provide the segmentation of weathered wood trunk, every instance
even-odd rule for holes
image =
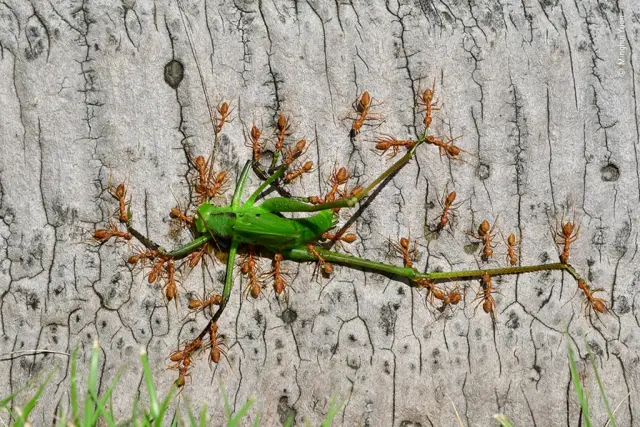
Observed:
[[[325,192],[325,180],[335,163],[348,166],[363,184],[378,175],[389,161],[372,151],[374,135],[415,136],[423,121],[415,97],[434,80],[442,109],[434,113],[434,134],[459,136],[465,162],[450,161],[431,146],[420,147],[418,157],[383,188],[351,228],[360,238],[350,249],[355,255],[400,264],[387,242],[409,234],[420,243],[418,266],[429,270],[477,268],[478,248],[467,234],[484,219],[498,220],[494,266],[506,264],[503,238],[513,231],[521,240],[521,264],[556,261],[558,254],[550,228],[574,208],[581,228],[570,262],[605,292],[612,312],[586,320],[574,280],[557,272],[505,278],[499,284],[497,325],[473,301],[478,283],[459,283],[467,291],[463,308],[442,313],[426,306],[424,296],[398,280],[342,267],[329,279],[314,280],[312,265],[286,263],[292,278],[288,309],[270,293],[254,302],[242,297],[240,278],[219,327],[227,336],[229,361],[210,371],[204,358],[197,360],[182,397],[196,407],[206,402],[216,423],[223,419],[219,383],[223,383],[236,410],[251,395],[259,396],[251,417],[260,412],[265,425],[274,425],[291,415],[316,425],[326,413],[332,395],[347,397],[337,422],[346,425],[456,425],[456,408],[464,425],[491,425],[493,413],[504,413],[518,425],[578,425],[580,414],[567,365],[567,330],[582,359],[579,364],[592,404],[592,418],[602,425],[606,416],[584,343],[591,345],[611,403],[617,406],[618,426],[638,425],[639,392],[638,247],[640,188],[638,115],[640,11],[634,1],[608,2],[387,2],[249,2],[183,1],[185,22],[175,1],[0,1],[0,354],[0,395],[7,395],[38,374],[60,367],[31,421],[39,426],[52,423],[56,407],[68,408],[69,356],[25,351],[46,349],[69,354],[78,345],[83,376],[94,339],[103,349],[101,384],[103,391],[121,366],[126,368],[113,405],[122,419],[130,414],[132,400],[146,395],[138,360],[140,346],[148,350],[161,393],[165,393],[178,374],[167,370],[169,352],[204,327],[205,316],[185,319],[187,295],[220,289],[224,270],[219,263],[181,278],[179,307],[165,302],[158,286],[148,286],[142,272],[126,266],[127,245],[96,245],[90,238],[118,209],[107,191],[110,183],[127,182],[135,224],[165,246],[177,246],[189,238],[168,221],[169,210],[188,197],[188,156],[210,153],[213,134],[203,92],[204,83],[212,104],[231,99],[233,122],[225,126],[215,156],[217,167],[236,173],[251,153],[246,135],[254,122],[267,134],[280,110],[292,118],[292,137],[314,140],[308,155],[317,168],[290,189],[299,196]],[[374,95],[374,110],[387,118],[380,127],[366,126],[353,144],[349,138],[351,104],[364,89]],[[456,190],[461,203],[452,231],[431,234],[444,189]],[[199,76],[183,23],[190,25],[203,80]]]

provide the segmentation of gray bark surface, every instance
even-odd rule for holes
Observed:
[[[414,2],[316,1],[182,1],[203,77],[201,82],[176,1],[0,1],[0,338],[0,395],[5,396],[38,375],[59,368],[32,418],[33,425],[51,425],[56,407],[69,408],[69,356],[25,351],[38,349],[69,353],[79,345],[79,373],[84,377],[93,340],[101,343],[101,391],[124,365],[113,408],[124,419],[134,399],[147,399],[138,356],[141,346],[148,351],[162,396],[178,375],[167,367],[169,353],[205,327],[205,315],[186,317],[188,296],[221,289],[225,269],[219,262],[181,277],[179,307],[165,302],[159,285],[149,286],[142,271],[127,266],[128,245],[92,243],[93,230],[103,228],[118,207],[108,193],[109,182],[127,182],[136,226],[166,247],[176,247],[190,238],[169,222],[168,211],[189,196],[187,154],[208,155],[214,139],[201,83],[214,103],[231,99],[234,121],[225,126],[215,157],[218,169],[230,169],[234,178],[251,153],[245,137],[253,122],[267,130],[280,110],[291,117],[293,137],[314,140],[308,156],[317,168],[290,189],[295,195],[321,195],[334,163],[349,166],[362,184],[376,177],[390,162],[373,152],[372,138],[383,133],[409,139],[419,133],[423,115],[416,111],[416,95],[436,78],[442,109],[435,114],[433,134],[458,136],[466,162],[450,161],[428,145],[376,195],[351,228],[360,238],[350,249],[354,255],[401,265],[387,241],[410,235],[420,243],[417,267],[431,271],[477,268],[479,247],[467,236],[485,217],[507,235],[512,231],[521,237],[522,265],[556,262],[558,254],[550,228],[574,207],[581,227],[569,261],[596,287],[603,288],[612,313],[585,319],[574,279],[557,271],[497,279],[498,325],[473,302],[478,282],[460,282],[467,294],[462,308],[440,313],[426,306],[424,295],[399,280],[340,266],[329,279],[314,279],[312,264],[285,263],[292,277],[288,308],[269,293],[255,301],[243,298],[239,274],[219,328],[227,337],[229,360],[210,370],[204,357],[197,360],[180,399],[196,407],[206,403],[216,425],[223,422],[219,382],[224,385],[236,410],[252,395],[259,397],[250,414],[262,413],[263,425],[275,425],[294,414],[298,423],[318,424],[326,414],[331,396],[347,397],[336,425],[458,425],[453,404],[465,426],[493,424],[492,415],[501,411],[519,425],[579,425],[580,413],[568,370],[566,328],[580,358],[579,365],[592,405],[592,419],[602,426],[606,417],[584,342],[591,346],[608,394],[620,426],[640,425],[640,315],[636,302],[640,280],[638,238],[640,223],[639,116],[638,112],[640,11],[635,1]],[[366,127],[353,144],[349,139],[351,103],[366,89],[375,97],[375,109],[387,118],[379,128]],[[456,190],[461,204],[452,232],[430,233],[444,189]],[[491,266],[506,265],[502,234]],[[178,65],[164,71],[172,59],[184,66],[181,80]],[[15,403],[23,405],[29,394],[23,392]]]

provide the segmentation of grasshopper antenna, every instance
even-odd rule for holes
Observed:
[[[190,49],[194,58],[203,91],[203,92],[209,113],[210,120],[214,134],[217,134],[213,118],[215,114],[207,91],[202,71],[197,55],[191,32],[191,27],[189,22],[185,15],[181,0],[177,0],[178,7],[188,41]],[[217,136],[214,140],[214,145],[212,155],[212,163],[215,162],[215,153],[218,148],[218,139]]]

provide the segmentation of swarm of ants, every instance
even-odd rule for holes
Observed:
[[[317,237],[318,243],[307,242],[305,260],[317,261],[317,270],[324,275],[332,275],[334,263],[390,272],[408,278],[415,288],[425,292],[425,302],[440,311],[458,305],[466,296],[458,287],[445,287],[441,282],[460,278],[464,280],[478,279],[480,286],[473,300],[496,322],[497,310],[494,294],[499,292],[491,280],[496,276],[546,270],[565,270],[577,280],[577,292],[582,291],[585,297],[583,304],[585,313],[601,314],[608,310],[604,299],[593,295],[602,289],[591,289],[568,263],[571,246],[578,238],[580,226],[576,224],[575,213],[571,221],[563,219],[553,232],[554,241],[560,248],[559,263],[534,266],[521,266],[518,252],[519,240],[513,232],[505,239],[507,267],[448,273],[419,273],[414,267],[419,245],[408,236],[390,243],[394,253],[402,260],[402,268],[336,254],[321,247],[321,242],[344,247],[356,241],[357,235],[341,229],[337,232],[326,231]],[[179,205],[170,210],[169,216],[194,234],[193,242],[173,252],[167,252],[133,227],[129,196],[124,184],[120,184],[109,192],[118,205],[117,221],[126,229],[121,231],[114,219],[110,219],[108,228],[95,230],[93,238],[101,244],[114,240],[138,240],[144,247],[128,258],[128,263],[148,269],[147,280],[149,284],[164,281],[163,292],[167,302],[173,301],[178,304],[178,275],[192,269],[221,250],[209,234],[198,229],[197,210],[188,212]],[[282,196],[291,196],[283,186],[295,182],[313,170],[313,161],[302,159],[311,144],[305,139],[291,141],[292,128],[289,117],[279,112],[271,130],[266,132],[254,123],[246,136],[252,155],[252,168],[259,177],[266,180],[281,168],[284,173],[272,183]],[[207,325],[198,336],[183,343],[169,355],[169,368],[179,371],[175,384],[180,388],[185,385],[194,358],[206,353],[210,364],[218,364],[227,351],[223,335],[219,332],[218,321],[227,303],[229,289],[190,299],[187,306],[190,313],[205,315],[209,319]],[[439,154],[453,161],[464,161],[462,157],[467,152],[455,144],[456,138],[445,138],[428,135],[434,112],[440,110],[434,81],[433,86],[422,91],[417,102],[418,112],[423,113],[424,135],[416,139],[399,139],[387,135],[374,138],[373,149],[390,158],[405,152],[403,159],[390,169],[399,169],[410,159],[419,144],[436,146]],[[272,253],[271,268],[265,271],[260,267],[259,257],[263,255],[262,248],[249,244],[245,247],[239,267],[245,282],[245,298],[260,298],[270,280],[275,298],[288,304],[290,278],[283,264],[285,257],[280,252]],[[324,194],[294,198],[298,202],[313,206],[329,205],[334,214],[342,208],[341,202],[349,199],[358,200],[380,182],[380,178],[369,186],[349,185],[353,174],[345,167],[334,166],[327,180],[327,190]],[[214,170],[213,156],[190,158],[191,174],[189,183],[194,195],[188,206],[198,206],[223,195],[228,188],[229,172]],[[348,135],[354,143],[366,125],[378,126],[385,119],[374,110],[374,98],[367,90],[357,97],[347,118],[352,122]],[[493,259],[497,233],[496,220],[492,225],[484,218],[476,230],[467,234],[480,248],[480,258],[485,264]],[[448,227],[452,230],[457,209],[462,202],[456,202],[457,192],[445,189],[439,201],[441,212],[430,227],[433,232],[440,233]],[[212,123],[216,138],[232,120],[230,102],[222,102],[213,110]],[[268,166],[262,163],[263,155],[268,148],[272,153]]]

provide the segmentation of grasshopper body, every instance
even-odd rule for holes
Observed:
[[[269,202],[266,207],[262,205],[254,206],[247,206],[248,202],[237,208],[231,206],[217,207],[205,202],[199,206],[195,219],[196,229],[198,233],[210,235],[214,238],[235,239],[238,243],[262,246],[273,252],[277,252],[305,245],[316,240],[325,232],[332,228],[335,223],[334,215],[331,209],[322,211],[308,218],[289,219],[279,215],[279,211],[268,209],[275,203]]]

